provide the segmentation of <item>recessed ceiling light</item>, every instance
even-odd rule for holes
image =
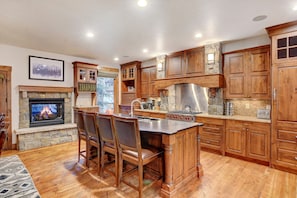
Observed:
[[[148,51],[148,49],[143,49],[143,53],[147,53]]]
[[[196,38],[201,38],[202,36],[202,34],[200,33],[198,33],[196,34],[195,35]]]
[[[260,15],[255,17],[252,19],[254,22],[265,20],[267,17],[266,15]]]
[[[147,1],[145,0],[138,0],[138,6],[141,7],[146,7],[147,5]]]
[[[118,61],[119,59],[120,58],[116,57],[115,56],[114,61]]]
[[[92,32],[88,32],[87,31],[86,36],[90,38],[94,37],[94,34]]]

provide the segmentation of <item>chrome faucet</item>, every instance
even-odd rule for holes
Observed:
[[[133,113],[134,103],[137,102],[141,105],[141,100],[142,99],[138,98],[131,101],[131,109],[130,116],[133,117]]]

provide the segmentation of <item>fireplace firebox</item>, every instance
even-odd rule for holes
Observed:
[[[34,127],[51,125],[60,124],[64,124],[64,98],[30,98],[29,101],[30,121],[30,127]]]

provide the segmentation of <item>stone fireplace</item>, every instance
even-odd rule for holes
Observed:
[[[17,137],[17,142],[19,150],[25,150],[58,144],[77,140],[76,124],[72,124],[72,97],[73,87],[57,87],[35,86],[19,86],[19,129],[15,130]],[[43,111],[38,113],[37,111]]]

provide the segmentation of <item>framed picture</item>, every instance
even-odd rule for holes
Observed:
[[[60,81],[64,81],[64,61],[55,59],[41,57],[33,56],[29,56],[29,79],[45,80]]]

